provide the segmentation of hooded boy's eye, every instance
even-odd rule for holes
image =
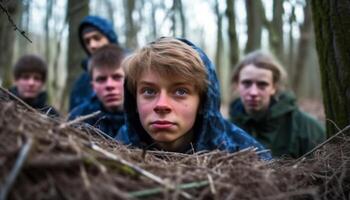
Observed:
[[[175,91],[175,95],[179,96],[183,96],[189,93],[189,91],[185,88],[177,88]]]
[[[144,87],[146,88],[141,88],[140,92],[142,92],[140,93],[146,96],[152,96],[156,94],[156,90],[152,88],[148,87]]]

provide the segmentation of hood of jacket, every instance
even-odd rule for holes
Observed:
[[[78,29],[78,36],[81,44],[86,53],[86,54],[90,56],[90,54],[87,49],[84,43],[82,35],[83,28],[88,25],[91,26],[95,27],[97,29],[103,34],[107,37],[110,43],[118,44],[118,37],[114,30],[113,26],[110,22],[105,19],[98,16],[94,16],[90,15],[88,16],[86,16],[81,22]]]
[[[178,39],[195,49],[199,54],[207,70],[209,83],[207,92],[201,101],[201,106],[197,115],[194,127],[195,139],[192,144],[195,151],[210,150],[218,149],[232,152],[252,146],[258,147],[260,150],[264,149],[261,145],[248,135],[241,129],[224,119],[220,112],[220,105],[221,103],[219,82],[216,75],[215,67],[206,54],[202,50],[186,39]],[[126,89],[124,98],[124,107],[126,114],[126,126],[123,126],[116,139],[126,144],[130,144],[142,148],[148,147],[152,142],[150,137],[143,128],[139,119],[139,115],[136,111],[136,98]]]

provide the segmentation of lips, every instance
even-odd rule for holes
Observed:
[[[151,125],[153,128],[158,129],[168,129],[175,125],[175,123],[168,121],[164,121],[159,120],[152,122]]]
[[[108,95],[104,97],[104,100],[107,102],[115,101],[119,101],[120,99],[118,95]]]

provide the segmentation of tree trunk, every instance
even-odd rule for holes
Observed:
[[[136,48],[138,46],[137,37],[137,28],[134,22],[133,15],[133,13],[135,9],[135,0],[125,0],[124,2],[124,6],[126,11],[125,13],[126,25],[125,23],[126,29],[126,47],[132,49]]]
[[[79,41],[78,34],[78,28],[80,23],[83,18],[89,14],[89,0],[84,0],[78,1],[72,0],[68,0],[66,20],[67,20],[69,27],[68,51],[67,62],[67,79],[64,92],[64,106],[62,107],[66,107],[69,93],[72,87],[74,81],[82,70],[81,65],[82,60],[86,56],[84,51]]]
[[[216,49],[215,62],[217,74],[219,78],[221,86],[222,84],[223,86],[222,77],[222,67],[223,69],[222,62],[223,43],[222,28],[222,15],[220,12],[219,8],[219,4],[218,0],[216,0],[215,3],[215,12],[217,19],[217,42]]]
[[[311,30],[312,24],[311,13],[310,2],[306,0],[306,5],[304,8],[304,21],[302,25],[300,27],[300,37],[298,47],[296,62],[294,69],[293,77],[293,81],[292,82],[294,86],[294,90],[298,96],[300,94],[302,78],[302,73],[303,75],[305,71],[306,63],[307,59],[310,52],[310,44],[312,33],[312,28]]]
[[[273,54],[278,58],[280,62],[284,63],[284,59],[283,30],[283,21],[282,16],[284,11],[283,10],[283,0],[274,0],[273,3],[273,18],[271,23],[271,27],[269,37],[270,44]]]
[[[236,64],[237,62],[238,64],[239,56],[239,48],[238,43],[236,30],[235,13],[235,8],[234,1],[230,0],[226,0],[227,7],[226,10],[226,15],[228,19],[228,27],[229,47],[229,63],[230,69],[233,69]]]
[[[247,27],[248,25],[247,31],[248,37],[246,46],[245,51],[245,53],[248,53],[254,50],[259,49],[260,49],[261,45],[261,36],[262,30],[263,20],[261,17],[261,12],[264,12],[264,9],[263,9],[261,0],[245,0],[246,4],[247,22]]]
[[[186,25],[185,16],[183,8],[182,0],[177,0],[177,7],[180,15],[181,27],[181,36],[182,38],[186,38]]]
[[[11,79],[12,75],[12,60],[13,56],[14,44],[15,35],[18,34],[9,20],[5,12],[0,8],[0,49],[2,50],[0,54],[0,72],[1,76],[0,84],[5,87],[10,87],[12,83]],[[6,3],[3,1],[0,2],[2,7],[6,9],[11,18],[17,27],[19,26],[18,24],[19,14],[21,11],[21,1],[17,0],[7,1]]]
[[[52,15],[53,4],[53,0],[47,0],[46,3],[46,15],[44,24],[45,36],[45,59],[47,63],[48,67],[48,76],[46,83],[47,83],[47,87],[48,99],[49,103],[52,104],[52,100],[54,99],[53,95],[55,91],[51,86],[55,80],[53,78],[54,76],[51,63],[51,58],[50,39],[50,29],[49,25]]]
[[[316,39],[316,44],[320,67],[322,84],[323,96],[325,108],[326,118],[333,121],[340,129],[350,124],[350,39],[349,34],[350,26],[350,4],[348,0],[312,0],[312,11],[314,22],[314,27]],[[329,137],[337,132],[337,128],[331,123],[327,123],[327,131]]]

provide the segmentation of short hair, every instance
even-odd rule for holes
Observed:
[[[14,67],[13,72],[15,79],[16,80],[17,80],[25,73],[36,73],[40,74],[41,78],[41,79],[44,83],[46,81],[47,71],[47,65],[45,61],[40,57],[35,55],[28,54],[19,58],[19,60],[15,63]]]
[[[125,54],[124,50],[120,47],[114,44],[109,44],[102,47],[95,52],[92,56],[89,62],[88,69],[90,75],[92,78],[92,73],[93,69],[104,68],[117,69],[121,67],[121,63],[125,56]]]
[[[246,55],[244,59],[239,62],[235,67],[231,78],[231,83],[237,84],[239,81],[239,76],[241,71],[245,66],[249,65],[253,65],[257,67],[258,68],[266,69],[272,71],[273,77],[273,82],[275,85],[277,89],[277,91],[281,91],[285,89],[287,78],[287,74],[285,70],[275,57],[269,53],[261,51],[262,50],[257,50]]]
[[[151,71],[158,74],[163,77],[171,77],[178,76],[194,84],[195,88],[199,93],[200,96],[204,95],[208,88],[209,81],[208,80],[208,73],[199,54],[195,49],[183,42],[177,39],[169,37],[162,37],[138,50],[133,54],[129,56],[123,61],[122,65],[125,69],[127,82],[126,87],[133,95],[136,95],[137,83],[144,71]]]

